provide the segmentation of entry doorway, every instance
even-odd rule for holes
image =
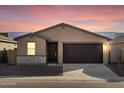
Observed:
[[[58,63],[58,43],[56,42],[47,42],[47,63]]]

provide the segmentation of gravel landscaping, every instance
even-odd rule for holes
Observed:
[[[43,64],[23,64],[11,65],[3,64],[1,65],[0,66],[0,76],[59,76],[60,75],[61,76],[63,72],[63,67],[61,66],[50,66],[46,64],[42,65]]]
[[[124,77],[124,64],[119,65],[117,64],[107,64],[106,66],[108,67],[120,77]]]

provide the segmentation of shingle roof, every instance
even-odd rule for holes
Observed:
[[[37,35],[36,35],[32,33],[27,33],[29,34],[26,34],[19,36],[15,38],[14,39],[14,40],[18,40],[25,37],[30,36],[35,36],[40,38],[47,39],[41,36]]]
[[[108,40],[112,40],[110,38],[97,34],[92,32],[78,27],[65,23],[59,23],[61,24],[57,24],[53,26],[51,26],[47,28],[34,32],[34,34],[37,34],[41,32],[48,31],[50,29],[55,28],[59,26],[67,26],[72,28],[77,29],[82,32],[84,32],[97,36]]]
[[[0,41],[4,42],[13,43],[17,43],[17,42],[10,38],[2,35],[0,35]]]
[[[124,35],[120,35],[122,36],[119,36],[111,40],[110,43],[117,43],[124,42]]]
[[[55,28],[59,26],[67,26],[72,28],[77,29],[82,32],[87,32],[88,33],[99,37],[102,38],[109,40],[112,40],[110,38],[100,35],[97,34],[83,29],[73,26],[69,24],[63,23],[62,23],[55,25],[41,30],[40,30],[33,33],[29,33],[15,38],[14,40],[17,40],[27,36],[31,35],[31,34],[35,36],[39,34],[37,33],[45,32],[43,31],[48,31],[50,29]],[[47,39],[45,37],[42,38]]]

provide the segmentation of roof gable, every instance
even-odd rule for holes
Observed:
[[[69,24],[63,23],[62,23],[55,25],[41,30],[34,32],[34,34],[36,34],[41,33],[45,31],[50,31],[48,30],[53,29],[61,26],[62,27],[64,28],[65,26],[78,30],[82,32],[85,32],[89,34],[94,35],[98,37],[103,38],[109,40],[110,40],[110,38],[100,35],[97,34],[83,29],[73,26]]]
[[[73,26],[69,24],[63,23],[62,23],[52,26],[49,27],[35,32],[33,33],[29,33],[15,38],[14,40],[17,40],[25,37],[30,35],[35,36],[46,39],[47,39],[47,38],[39,36],[38,35],[38,33],[41,33],[45,31],[50,31],[48,30],[53,29],[59,27],[65,27],[66,26],[77,30],[82,32],[86,32],[87,33],[98,37],[101,38],[109,40],[111,40],[111,39],[104,36],[100,35],[97,34],[83,29]]]

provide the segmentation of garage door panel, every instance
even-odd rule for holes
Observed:
[[[64,44],[63,47],[63,51],[64,63],[102,63],[102,44]]]

